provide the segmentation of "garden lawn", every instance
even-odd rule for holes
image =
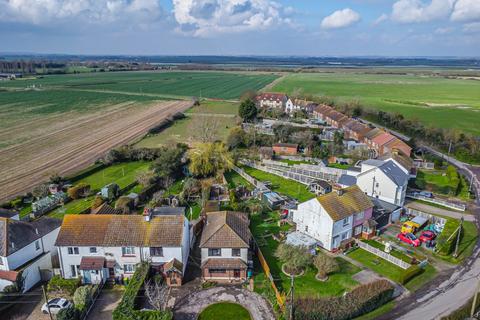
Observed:
[[[281,159],[277,161],[281,162],[286,163],[291,166],[297,164],[315,164],[311,162],[306,160],[293,160],[285,159]]]
[[[135,181],[137,173],[148,170],[150,166],[151,162],[131,162],[115,164],[107,167],[88,176],[78,181],[74,181],[74,184],[77,184],[81,182],[89,184],[93,192],[99,191],[102,187],[110,183],[116,183],[122,189],[131,184]]]
[[[216,303],[209,306],[202,311],[199,316],[197,320],[220,320],[229,319],[234,320],[232,319],[239,320],[250,320],[251,317],[247,309],[240,305],[235,303],[223,302],[219,302],[221,303]]]
[[[86,210],[91,207],[92,202],[95,196],[93,195],[86,198],[74,200],[72,200],[67,203],[63,206],[57,208],[49,213],[48,214],[49,217],[63,219],[64,215],[69,214],[78,214]]]
[[[329,279],[324,282],[316,280],[315,277],[317,270],[313,267],[308,268],[304,275],[295,278],[295,293],[297,297],[326,296],[339,296],[359,283],[351,278],[356,273],[360,271],[359,268],[340,258],[336,258],[340,266],[339,271],[329,275]],[[277,223],[279,215],[277,212],[271,212],[267,215],[256,214],[251,217],[251,230],[270,268],[272,275],[279,290],[287,292],[290,286],[290,277],[284,274],[281,270],[282,263],[273,255],[280,242],[275,241],[271,236],[262,237],[269,234],[277,234],[281,231],[287,231],[291,226],[285,226],[279,227]],[[264,275],[256,282],[260,284],[265,280]],[[271,219],[266,222],[267,219]]]
[[[255,178],[263,182],[268,181],[271,183],[271,190],[278,192],[296,199],[300,202],[304,202],[311,199],[315,197],[315,195],[307,190],[307,187],[304,185],[295,181],[283,178],[276,175],[272,174],[253,168],[246,166],[242,166],[242,168],[246,173]]]
[[[224,173],[225,179],[226,179],[228,184],[229,184],[229,188],[235,188],[239,186],[244,186],[248,188],[246,189],[253,190],[253,186],[246,180],[236,172],[232,170],[229,171]]]

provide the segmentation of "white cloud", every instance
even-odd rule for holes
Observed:
[[[378,17],[373,23],[373,25],[377,25],[380,24],[385,21],[388,20],[389,16],[386,14],[384,13]]]
[[[458,0],[455,4],[453,12],[450,18],[454,21],[480,21],[480,0]]]
[[[347,27],[352,25],[356,23],[361,19],[360,15],[356,12],[349,8],[344,9],[336,11],[330,15],[324,18],[321,23],[321,27],[324,29],[334,29]]]
[[[463,27],[463,31],[466,33],[480,33],[480,22],[477,22],[473,23],[465,24]]]
[[[0,18],[4,21],[10,21],[28,23],[38,25],[42,25],[61,20],[68,21],[79,19],[86,23],[108,23],[119,20],[142,23],[156,19],[161,15],[162,10],[159,4],[158,0],[0,0]]]
[[[434,33],[438,35],[444,35],[452,33],[455,29],[451,27],[440,27],[436,29],[435,29]]]
[[[276,2],[268,0],[173,0],[173,10],[175,19],[180,26],[180,31],[201,37],[205,37],[216,34],[263,30],[284,24],[292,25],[292,21],[287,16],[293,11],[291,7],[285,8]]]
[[[401,23],[415,23],[431,21],[448,17],[452,11],[455,0],[432,0],[427,2],[420,0],[399,0],[393,4],[392,19]],[[477,1],[479,0],[472,0]]]

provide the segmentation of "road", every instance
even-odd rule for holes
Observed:
[[[478,238],[474,253],[461,265],[456,268],[453,273],[447,272],[441,272],[439,276],[425,287],[419,290],[406,298],[399,300],[395,309],[379,318],[384,320],[391,319],[414,320],[420,319],[424,320],[431,319],[438,319],[449,314],[464,305],[473,295],[480,279],[480,241]],[[473,211],[477,228],[479,228],[480,207],[480,168],[469,165],[447,156],[435,150],[428,147],[423,147],[428,151],[438,156],[442,156],[458,168],[461,173],[472,179],[472,186],[476,196],[476,202],[477,208]]]

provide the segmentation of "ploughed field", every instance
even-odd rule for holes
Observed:
[[[419,75],[367,74],[359,72],[343,73],[338,71],[329,73],[319,73],[289,74],[277,81],[271,90],[290,93],[297,92],[320,96],[329,96],[341,101],[358,101],[366,107],[396,113],[400,113],[409,119],[416,119],[431,127],[451,128],[480,135],[480,81],[476,79],[470,79],[448,78],[435,76]]]
[[[164,102],[153,102],[148,104],[126,103],[105,107],[101,111],[88,113],[65,113],[28,121],[19,125],[4,129],[0,129],[0,141],[11,139],[12,131],[17,134],[19,142],[0,149],[0,165],[2,172],[0,179],[0,201],[6,200],[14,196],[30,190],[34,186],[47,179],[53,173],[64,175],[71,174],[89,165],[112,148],[125,144],[141,137],[150,129],[167,117],[177,112],[183,112],[191,106],[191,101],[168,101]]]

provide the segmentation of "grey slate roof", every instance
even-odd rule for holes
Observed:
[[[0,256],[6,256],[10,255],[52,231],[61,226],[61,220],[47,217],[43,217],[33,222],[27,222],[4,218],[0,218]]]
[[[0,208],[0,217],[5,218],[10,218],[14,217],[14,216],[19,214],[19,213],[15,211],[2,208]]]
[[[338,182],[339,184],[347,186],[351,186],[355,184],[356,184],[357,180],[355,176],[348,175],[346,174],[342,174],[339,179]]]
[[[385,163],[385,161],[376,159],[369,159],[361,162],[364,164],[372,166],[379,167]]]
[[[155,207],[153,210],[152,214],[155,215],[184,215],[185,213],[185,207],[177,207],[163,206],[161,207]]]
[[[378,168],[383,172],[398,186],[403,186],[408,182],[409,176],[409,175],[404,172],[401,168],[392,161],[391,160],[386,162]]]

